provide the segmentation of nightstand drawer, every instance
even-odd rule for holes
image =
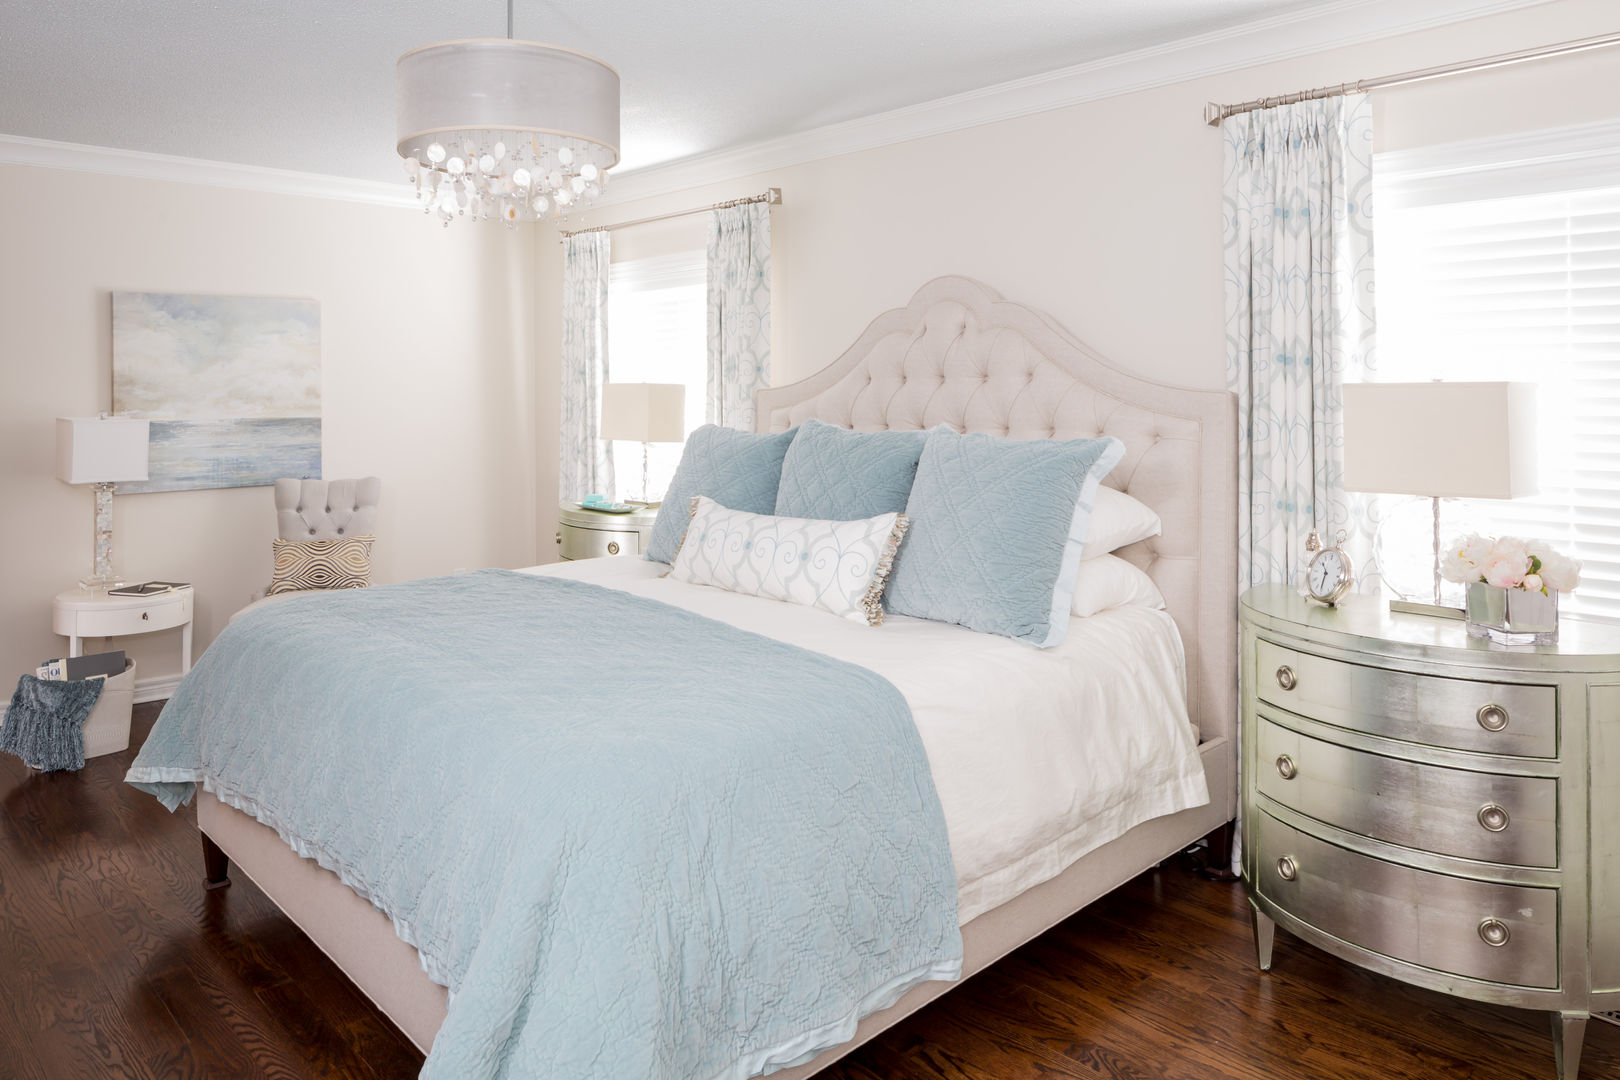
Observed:
[[[599,530],[566,525],[560,530],[561,540],[560,554],[563,559],[575,560],[620,555],[640,555],[640,533],[633,531]]]
[[[1256,784],[1260,793],[1302,814],[1364,836],[1440,854],[1505,864],[1540,867],[1557,867],[1557,780],[1549,778],[1505,776],[1423,764],[1351,749],[1297,733],[1260,716]]]
[[[1290,649],[1262,640],[1256,642],[1255,694],[1262,700],[1307,717],[1354,730],[1416,743],[1494,754],[1548,758],[1557,757],[1556,688],[1447,678],[1352,664]]]
[[[81,637],[107,637],[146,633],[183,625],[191,619],[191,594],[187,592],[179,595],[170,594],[145,601],[135,599],[130,601],[130,606],[113,606],[103,605],[75,610],[59,610],[53,621],[57,633]]]
[[[1255,829],[1257,878],[1250,886],[1297,918],[1327,934],[1382,955],[1443,972],[1512,985],[1558,987],[1557,890],[1496,884],[1431,873],[1351,852],[1310,836],[1261,813]]]

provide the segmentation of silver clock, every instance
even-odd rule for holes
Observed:
[[[1306,571],[1306,595],[1311,599],[1326,605],[1334,606],[1352,587],[1354,579],[1351,561],[1342,548],[1347,539],[1343,530],[1337,533],[1334,547],[1324,547],[1315,531],[1310,532],[1305,549],[1311,554]]]

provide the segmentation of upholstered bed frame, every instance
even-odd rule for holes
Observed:
[[[759,392],[757,430],[782,430],[811,417],[860,430],[928,428],[943,423],[959,429],[1021,438],[1117,436],[1127,455],[1106,481],[1157,510],[1164,533],[1120,552],[1155,579],[1182,634],[1187,660],[1189,702],[1211,795],[1209,805],[1147,822],[1087,855],[1057,876],[964,925],[964,975],[971,975],[1119,885],[1230,821],[1236,798],[1235,715],[1236,711],[1235,400],[1227,392],[1185,389],[1152,382],[1116,370],[1040,312],[1004,300],[982,283],[945,276],[923,286],[907,306],[880,315],[842,357],[804,381]],[[424,1052],[446,1014],[446,991],[423,975],[414,950],[397,938],[388,919],[313,861],[301,859],[267,827],[201,793],[197,809],[212,881],[224,876],[224,856],[261,887]],[[773,1075],[789,1080],[807,1077],[957,984],[935,982],[916,987],[893,1006],[861,1021],[855,1039],[802,1066]]]

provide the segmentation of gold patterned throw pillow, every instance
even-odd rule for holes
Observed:
[[[277,539],[273,541],[274,565],[273,581],[268,591],[270,595],[298,591],[361,588],[369,585],[371,551],[375,536],[366,535],[306,542]]]

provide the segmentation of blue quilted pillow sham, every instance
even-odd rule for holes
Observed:
[[[806,420],[785,455],[775,507],[778,516],[840,521],[857,520],[905,510],[915,477],[919,458],[929,435],[925,430],[859,433],[815,420]]]
[[[962,625],[975,630],[1009,637],[1043,648],[1059,645],[1066,635],[1081,548],[1098,484],[1123,456],[1124,446],[1116,438],[1022,441],[977,434],[961,435],[943,426],[929,433],[905,512],[912,524],[892,572],[884,605],[889,612]]]
[[[652,530],[646,555],[647,560],[672,563],[690,519],[691,498],[700,495],[709,497],[726,508],[760,514],[774,513],[783,460],[798,428],[775,434],[754,434],[707,424],[690,433],[674,476],[665,495]]]

